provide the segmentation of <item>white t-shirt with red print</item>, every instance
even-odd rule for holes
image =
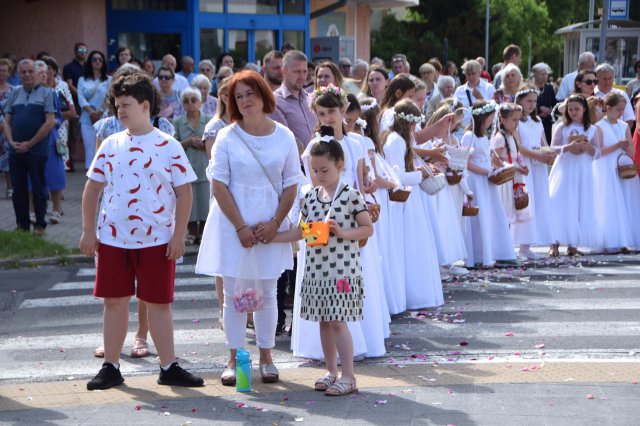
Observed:
[[[176,196],[173,188],[195,181],[197,178],[180,143],[169,135],[156,129],[149,133],[141,136],[133,136],[126,130],[108,137],[101,145],[87,173],[87,177],[98,182],[105,183],[97,227],[97,234],[101,243],[116,247],[127,248],[141,248],[167,244],[173,235],[175,224]]]

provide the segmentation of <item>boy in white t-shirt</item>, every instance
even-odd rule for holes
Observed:
[[[114,81],[111,89],[120,120],[127,130],[108,137],[101,145],[87,173],[88,180],[85,186],[82,205],[83,231],[79,249],[87,256],[98,255],[94,296],[104,298],[104,363],[100,371],[87,385],[87,390],[105,389],[122,384],[124,380],[119,371],[119,357],[127,331],[130,298],[135,294],[147,303],[150,332],[159,355],[161,367],[158,383],[165,385],[188,386],[203,386],[203,380],[182,369],[175,360],[172,315],[175,263],[185,252],[184,235],[192,204],[191,182],[197,179],[180,144],[170,136],[154,128],[150,123],[150,112],[154,98],[151,79],[141,73],[121,76]],[[104,190],[100,211],[96,216],[98,199]]]

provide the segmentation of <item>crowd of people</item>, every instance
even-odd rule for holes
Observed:
[[[277,335],[285,330],[286,306],[292,304],[291,348],[295,356],[324,360],[328,371],[313,386],[333,397],[357,390],[353,359],[384,356],[391,316],[410,310],[438,307],[443,304],[442,278],[467,275],[472,268],[487,269],[545,258],[531,246],[549,246],[549,256],[559,256],[559,245],[568,245],[567,255],[580,255],[582,249],[615,253],[640,249],[640,228],[633,214],[640,209],[639,148],[640,83],[636,77],[624,91],[613,87],[614,68],[585,51],[578,59],[578,69],[553,85],[549,65],[537,63],[526,80],[520,69],[520,47],[506,46],[502,66],[486,72],[484,57],[464,61],[460,77],[455,63],[432,58],[420,66],[415,77],[404,54],[393,55],[388,69],[382,59],[311,63],[301,50],[267,52],[261,69],[235,70],[231,54],[200,62],[197,73],[192,57],[181,57],[180,72],[173,55],[166,55],[156,71],[151,61],[136,62],[127,48],[118,49],[118,68],[110,75],[102,53],[77,43],[73,60],[59,77],[57,61],[44,53],[38,61],[21,60],[17,67],[22,86],[10,86],[12,63],[0,60],[0,90],[4,90],[4,130],[18,229],[30,230],[29,197],[32,193],[36,234],[43,235],[48,191],[53,205],[48,222],[61,221],[65,160],[70,150],[60,133],[70,133],[78,113],[88,179],[83,198],[82,253],[100,255],[94,295],[105,298],[105,338],[95,355],[106,359],[100,372],[88,385],[89,389],[104,389],[120,384],[119,356],[126,334],[129,297],[138,294],[140,323],[131,356],[148,356],[147,334],[150,330],[161,359],[160,384],[201,386],[202,380],[176,365],[171,329],[174,261],[182,256],[185,244],[200,244],[195,272],[215,277],[220,323],[226,334],[230,360],[220,379],[225,386],[236,384],[235,351],[244,347],[247,318],[255,329],[261,379],[268,384],[280,380],[271,353]]]

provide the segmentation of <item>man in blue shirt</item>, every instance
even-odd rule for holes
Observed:
[[[14,190],[12,198],[18,230],[30,231],[28,182],[30,181],[36,218],[35,234],[39,236],[44,235],[46,224],[45,217],[47,205],[45,183],[45,168],[49,152],[49,137],[55,121],[54,115],[55,109],[52,89],[40,84],[32,59],[24,59],[18,63],[18,72],[23,85],[12,92],[7,102],[5,128],[5,134],[9,143],[9,166],[12,183]]]

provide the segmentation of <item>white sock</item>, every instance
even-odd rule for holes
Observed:
[[[161,365],[161,368],[165,371],[167,371],[174,363],[177,364],[177,361],[173,361],[171,362],[166,365]]]
[[[119,370],[120,364],[118,363],[108,363],[110,364],[114,367]]]

